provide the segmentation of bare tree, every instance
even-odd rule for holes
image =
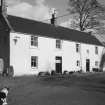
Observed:
[[[73,16],[74,21],[72,23],[73,26],[71,27],[79,28],[80,31],[85,31],[83,30],[95,28],[103,25],[102,21],[101,23],[102,18],[100,19],[101,16],[105,13],[105,9],[104,6],[103,6],[96,0],[69,0],[69,7],[68,9],[69,11]]]

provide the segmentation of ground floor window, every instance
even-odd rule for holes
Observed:
[[[97,61],[95,61],[95,66],[98,66],[99,64],[99,62]]]
[[[31,67],[34,68],[38,68],[38,56],[31,56]]]

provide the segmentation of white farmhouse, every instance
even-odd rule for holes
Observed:
[[[14,70],[14,76],[37,74],[40,72],[49,71],[50,73],[53,69],[54,70],[58,73],[62,73],[65,71],[76,71],[83,70],[83,72],[89,72],[93,71],[93,68],[99,68],[101,58],[104,47],[103,46],[99,41],[99,40],[90,34],[66,28],[60,26],[56,26],[51,24],[44,23],[37,21],[27,19],[10,15],[4,16],[4,15],[1,11],[0,16],[0,68],[3,68],[4,72],[5,71],[11,66],[13,66]]]

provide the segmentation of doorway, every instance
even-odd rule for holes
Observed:
[[[90,72],[90,59],[86,59],[86,72]]]
[[[56,58],[56,73],[62,73],[62,57],[60,56],[56,56],[55,60]]]

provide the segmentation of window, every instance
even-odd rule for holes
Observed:
[[[95,61],[95,66],[98,66],[99,64],[99,62],[97,61]]]
[[[76,44],[76,52],[80,52],[80,44]]]
[[[61,41],[62,40],[56,40],[56,48],[61,49],[62,48]]]
[[[39,47],[38,46],[38,37],[35,36],[31,36],[31,46]]]
[[[77,64],[75,65],[80,66],[80,62],[81,61],[77,60]]]
[[[87,49],[87,54],[89,54],[89,49]]]
[[[98,47],[96,45],[95,50],[95,54],[98,54]]]
[[[33,68],[37,68],[38,66],[38,56],[31,56],[31,67]]]

